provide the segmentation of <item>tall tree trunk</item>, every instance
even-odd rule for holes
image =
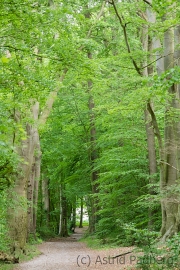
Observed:
[[[76,197],[75,200],[72,206],[72,225],[73,231],[75,231],[76,225]]]
[[[35,152],[36,150],[35,157],[35,174],[34,191],[34,195],[33,200],[34,204],[33,213],[33,233],[35,234],[36,232],[37,216],[38,200],[39,184],[41,169],[41,153],[40,146],[39,135],[37,132],[38,138],[38,143],[36,145]]]
[[[21,142],[21,146],[17,146],[17,151],[22,160],[20,164],[19,163],[19,168],[14,187],[10,191],[11,194],[9,196],[13,203],[12,207],[8,211],[8,216],[9,234],[12,241],[11,246],[11,250],[17,257],[24,250],[27,238],[27,224],[28,220],[27,213],[27,187],[31,172],[32,168],[34,153],[35,146],[33,138],[33,134],[34,128],[28,124],[26,125],[27,139]]]
[[[35,237],[36,229],[36,219],[38,195],[38,190],[40,174],[41,155],[39,135],[37,127],[35,126],[36,127],[31,127],[32,129],[32,138],[34,145],[33,162],[28,182],[27,195],[28,202],[29,206],[28,213],[28,235],[33,234],[35,238],[36,236]],[[39,104],[40,103],[36,102],[32,109],[34,121],[36,121],[35,125],[37,125],[38,116],[39,112]]]
[[[28,124],[26,125],[26,129],[27,139],[20,142],[20,146],[18,142],[16,148],[17,152],[22,161],[19,163],[19,168],[14,187],[9,191],[9,198],[14,204],[8,211],[8,217],[7,217],[9,228],[9,234],[12,241],[11,247],[11,251],[17,256],[24,250],[27,239],[28,230],[35,232],[36,224],[36,212],[38,196],[38,181],[34,181],[34,176],[38,180],[40,173],[40,154],[41,156],[40,147],[38,129],[38,125],[44,125],[51,111],[54,102],[57,95],[58,90],[57,89],[51,92],[46,104],[44,111],[42,113],[40,118],[38,119],[39,108],[39,104],[37,101],[32,108],[32,118],[35,122],[39,121],[38,122],[37,126]],[[21,122],[21,115],[16,111],[14,117],[16,122]],[[62,82],[67,71],[66,69],[60,79],[61,83]],[[35,167],[34,165],[35,172],[31,176],[33,163],[34,161]],[[30,207],[28,210],[27,199],[31,202]],[[35,155],[35,147],[37,150],[37,155]]]
[[[49,179],[44,176],[42,180],[42,200],[43,208],[43,212],[45,212],[46,222],[47,227],[49,226],[50,218],[50,201],[49,186]]]
[[[27,197],[29,206],[28,209],[28,227],[27,236],[30,237],[28,236],[32,233],[34,234],[33,218],[34,204],[34,187],[35,171],[35,161],[33,157],[33,161],[31,173],[29,177],[28,184]]]
[[[157,172],[156,150],[155,140],[155,136],[153,127],[152,118],[149,112],[146,107],[144,112],[145,124],[146,135],[147,139],[147,143],[149,172],[149,184],[153,184],[155,183],[155,179]],[[152,51],[153,43],[151,38],[149,35],[148,30],[148,25],[146,24],[147,25],[143,25],[142,32],[142,44],[144,52],[148,54],[151,62],[152,62]],[[145,77],[149,77],[152,76],[153,72],[153,67],[148,65],[147,57],[146,57],[143,63],[143,67],[144,67],[142,75]],[[155,213],[155,211],[150,208],[149,209],[149,220],[148,225],[149,229],[153,229],[153,217]],[[147,18],[148,22],[154,22],[154,17],[153,15],[148,8],[146,11],[146,16],[143,16]],[[154,195],[154,188],[150,186],[149,190],[149,194]],[[151,101],[148,102],[151,103]],[[151,106],[152,108],[152,103]]]
[[[83,197],[81,197],[80,211],[80,221],[79,228],[83,228]]]
[[[167,103],[165,115],[165,150],[164,148],[165,156],[165,160],[161,161],[164,167],[164,176],[161,180],[161,188],[163,192],[169,189],[177,184],[180,176],[179,170],[180,166],[180,115],[179,117],[180,104],[179,85],[174,84],[168,89],[170,99]],[[162,220],[162,225],[161,232],[164,240],[180,230],[180,208],[179,199],[176,193],[170,191],[166,194],[168,195],[162,199],[162,207],[163,211]],[[164,64],[165,70],[168,70],[174,67],[174,63],[179,64],[178,57],[176,57],[179,53],[178,49],[174,54],[174,46],[179,40],[179,27],[177,27],[174,33],[173,28],[169,28],[164,35],[164,55],[165,53]],[[172,78],[167,76],[167,80]],[[173,54],[175,58],[174,60]]]
[[[160,158],[160,186],[163,197],[161,201],[162,213],[162,224],[161,229],[162,241],[164,241],[169,237],[180,230],[180,213],[179,198],[176,193],[169,190],[174,187],[179,183],[180,171],[179,172],[180,164],[180,118],[179,114],[180,106],[180,96],[179,85],[173,84],[168,90],[169,94],[169,100],[167,100],[165,115],[165,122],[164,143],[163,145],[157,122],[155,115],[150,106],[149,107],[153,120],[153,124],[156,131],[157,136],[159,144]],[[179,65],[179,59],[180,53],[178,49],[174,48],[180,41],[180,32],[178,25],[175,29],[170,28],[165,32],[164,37],[164,67],[165,71],[166,71],[172,68],[176,65]],[[167,76],[167,80],[172,78]]]
[[[98,155],[96,147],[96,133],[95,118],[94,111],[93,111],[95,106],[93,96],[91,92],[92,87],[93,85],[91,80],[89,80],[88,83],[89,101],[90,121],[90,152],[89,156],[91,165],[91,181],[92,195],[90,199],[91,201],[91,208],[88,214],[89,214],[89,232],[91,233],[95,232],[95,226],[97,222],[98,198],[97,196],[98,192],[98,183],[97,185],[96,181],[98,178],[98,173],[94,166]],[[103,14],[106,3],[106,1],[103,1],[101,8],[96,18],[97,22]],[[87,4],[85,16],[88,19],[90,19],[91,15],[89,11],[89,9],[88,4]],[[86,38],[90,38],[92,32],[93,26],[89,29],[89,30]],[[92,53],[90,50],[87,55],[89,59],[92,59]]]
[[[59,235],[62,237],[67,237],[68,235],[68,230],[67,225],[68,217],[67,200],[65,193],[65,185],[63,184],[61,184],[60,189],[60,214],[59,231]]]
[[[146,129],[147,142],[148,152],[149,170],[149,176],[150,176],[149,180],[149,184],[153,185],[155,183],[155,179],[157,172],[156,152],[155,141],[155,137],[153,128],[152,124],[152,120],[148,111],[146,109],[144,113],[145,114],[145,118],[146,124],[145,123]],[[148,225],[149,229],[153,229],[154,220],[153,216],[154,218],[155,211],[150,208],[149,209],[149,220]],[[153,195],[155,194],[153,186],[149,188],[149,194]]]
[[[163,197],[161,201],[162,215],[162,225],[161,227],[162,241],[165,241],[167,237],[169,237],[180,230],[180,214],[179,199],[176,192],[168,191],[172,188],[177,185],[180,174],[179,172],[180,164],[180,118],[179,114],[180,104],[180,100],[179,85],[174,84],[168,89],[169,94],[169,98],[167,102],[165,114],[165,121],[164,144],[163,144],[162,140],[155,115],[150,105],[148,105],[149,111],[151,114],[153,121],[154,128],[156,132],[159,144],[160,162],[160,186]],[[157,60],[157,71],[159,75],[164,70],[166,71],[172,68],[176,65],[179,65],[179,61],[180,51],[174,47],[180,43],[180,29],[178,25],[175,29],[169,28],[164,34],[164,60]],[[154,44],[157,49],[157,43],[161,44],[156,40]],[[172,78],[167,76],[167,80]],[[164,16],[164,20],[166,19]]]
[[[95,106],[93,97],[91,91],[92,85],[92,81],[88,81],[88,85],[89,97],[89,101],[90,121],[90,153],[91,173],[91,185],[92,189],[91,206],[91,215],[89,225],[89,232],[91,233],[95,232],[95,226],[97,222],[98,199],[97,197],[98,191],[98,185],[96,182],[98,178],[98,173],[96,169],[95,168],[95,163],[98,156],[97,150],[96,147],[96,134],[95,119],[94,110]],[[92,57],[91,53],[89,53],[88,56],[89,59],[93,58]]]

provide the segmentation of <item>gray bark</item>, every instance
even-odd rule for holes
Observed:
[[[42,197],[43,211],[45,212],[46,218],[46,225],[49,226],[50,216],[50,200],[49,195],[50,197],[49,190],[49,179],[48,179],[45,177],[43,177],[42,182]]]
[[[152,119],[151,115],[147,109],[147,108],[144,110],[145,126],[147,140],[147,144],[149,169],[149,174],[150,178],[149,179],[149,183],[152,184],[155,182],[155,179],[157,172],[156,149],[155,142],[155,136],[154,132]],[[147,53],[151,54],[152,52],[152,46],[153,44],[148,32],[148,25],[144,25],[142,31],[142,46],[145,53]],[[152,76],[153,70],[152,66],[148,66],[147,57],[146,57],[143,64],[144,67],[142,76],[147,77]],[[149,210],[149,220],[148,227],[153,230],[153,218],[154,212],[150,207]],[[146,13],[146,18],[147,16],[149,22],[154,22],[154,17],[152,13],[147,8]],[[149,190],[149,194],[154,194],[154,190],[152,186]],[[152,61],[152,57],[150,54],[150,61]],[[149,105],[150,103],[152,108],[152,106],[151,101],[149,101]]]
[[[162,191],[166,191],[167,187],[169,189],[179,183],[180,153],[180,119],[179,112],[180,108],[179,85],[173,84],[168,90],[170,98],[167,102],[166,108],[165,119],[165,161],[161,161],[164,163],[164,169],[165,171],[164,176],[161,180]],[[180,210],[179,197],[175,194],[169,191],[162,201],[163,212],[161,234],[165,235],[167,231],[169,232],[167,237],[169,237],[180,230]],[[177,42],[179,42],[179,26],[174,29],[170,28],[164,33],[164,55],[165,53],[164,64],[165,70],[172,68],[177,64],[179,65],[179,61],[177,56],[179,55],[179,51],[175,49]],[[167,80],[172,78],[171,77],[167,77]]]
[[[11,247],[11,251],[18,257],[20,253],[24,250],[27,238],[27,224],[28,220],[27,207],[27,195],[28,183],[31,174],[34,157],[34,152],[36,144],[34,138],[34,127],[27,123],[26,128],[27,139],[20,142],[20,146],[16,141],[16,146],[17,152],[20,157],[22,161],[19,164],[19,170],[16,179],[14,187],[9,191],[11,192],[10,196],[14,204],[8,211],[8,216],[9,234],[12,240]],[[16,116],[16,121],[20,122],[20,114],[17,113]],[[37,109],[39,105],[37,102],[33,107],[32,112],[35,108]],[[32,194],[33,187],[30,194]]]
[[[62,237],[67,237],[68,235],[68,230],[67,225],[68,221],[67,204],[67,199],[65,193],[65,185],[63,184],[61,184],[60,191],[61,189],[60,194],[60,213],[59,230],[59,235]]]
[[[36,103],[32,108],[33,117],[35,122],[34,126],[30,127],[32,131],[32,139],[34,146],[33,161],[31,169],[31,173],[29,177],[28,184],[27,193],[27,197],[29,206],[28,210],[28,236],[30,235],[29,234],[33,234],[35,238],[36,228],[36,222],[37,216],[36,218],[37,211],[38,191],[40,172],[41,156],[40,143],[38,131],[37,126],[36,128],[38,118],[39,110],[39,104],[37,101]]]
[[[81,199],[80,215],[80,221],[79,228],[83,228],[83,196]]]

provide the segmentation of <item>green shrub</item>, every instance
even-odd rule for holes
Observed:
[[[175,270],[180,269],[180,261],[179,257],[180,249],[180,234],[175,234],[171,239],[167,240],[167,242],[163,245],[152,244],[147,249],[147,246],[143,247],[144,254],[143,256],[139,258],[138,269],[147,270],[152,269],[159,270],[163,269],[164,270],[171,270],[169,269]]]
[[[101,219],[100,219],[97,225],[96,226],[96,234],[97,238],[101,239],[101,240],[105,241],[105,238],[111,237],[113,233],[115,230],[115,226],[113,222],[113,217],[105,217]]]
[[[116,242],[119,244],[123,244],[125,246],[130,246],[135,245],[139,247],[144,246],[145,246],[149,247],[155,240],[158,236],[158,233],[154,231],[151,231],[147,229],[137,229],[134,223],[127,223],[129,224],[124,224],[120,225],[119,229],[120,231],[116,238]]]
[[[38,229],[38,234],[40,238],[45,239],[52,238],[56,236],[57,235],[55,231],[54,232],[53,228],[47,227],[46,225],[44,226],[43,226],[39,228]]]
[[[8,203],[6,191],[5,190],[2,192],[0,192],[0,210],[1,208],[0,215],[0,250],[6,252],[8,251],[10,239],[8,237],[8,230],[6,217],[7,213],[6,213],[7,211]]]

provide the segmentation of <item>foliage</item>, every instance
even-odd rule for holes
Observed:
[[[20,262],[28,261],[41,254],[41,253],[37,248],[37,243],[32,243],[34,244],[27,244],[26,249],[26,254],[21,254],[20,258]],[[0,263],[0,269],[3,270],[10,270],[14,269],[14,264],[9,264],[1,262]]]
[[[145,248],[145,247],[149,247],[155,240],[158,237],[159,233],[154,231],[151,231],[147,229],[142,229],[136,228],[135,224],[131,223],[129,224],[125,224],[124,223],[123,228],[125,235],[125,239],[127,240],[130,245],[134,245]]]
[[[55,237],[57,235],[57,231],[53,231],[52,228],[53,230],[53,226],[51,223],[50,226],[47,226],[45,225],[39,228],[37,228],[38,230],[38,235],[44,240]]]
[[[9,205],[7,196],[7,192],[6,190],[2,190],[4,191],[0,192],[0,210],[1,208],[0,215],[0,240],[1,238],[0,245],[0,250],[6,252],[7,252],[9,248],[9,242],[10,240],[8,236],[8,229],[6,220],[7,210],[8,205]]]
[[[18,156],[14,153],[13,153],[11,148],[9,147],[8,143],[2,142],[2,146],[0,150],[0,192],[14,184],[14,179],[13,174],[15,174],[17,170]]]
[[[179,268],[180,263],[179,258],[180,242],[180,238],[179,234],[175,234],[172,238],[167,240],[167,241],[164,245],[162,244],[158,244],[151,241],[148,246],[143,246],[144,255],[141,257],[139,257],[138,265],[137,269],[158,269],[156,270],[165,269],[170,269],[174,270]]]
[[[154,57],[164,53],[162,48],[156,48],[147,53],[143,48],[143,30],[147,28],[149,41],[158,39],[162,42],[165,31],[179,24],[179,4],[174,1],[160,1],[154,0],[152,7],[145,1],[115,1],[118,12],[123,21],[124,29],[119,22],[112,5],[113,1],[70,1],[48,1],[44,0],[36,1],[3,1],[0,13],[2,20],[0,24],[2,30],[0,52],[0,118],[0,209],[4,209],[0,215],[0,235],[2,239],[0,249],[6,250],[6,218],[8,203],[6,192],[13,184],[18,173],[17,168],[20,157],[15,147],[27,139],[26,129],[27,123],[36,126],[40,132],[42,156],[41,169],[41,178],[39,189],[37,231],[43,238],[56,236],[59,228],[60,206],[60,194],[62,185],[67,204],[68,219],[72,211],[72,206],[77,199],[84,197],[90,214],[90,198],[97,197],[98,205],[96,231],[96,241],[102,243],[109,242],[124,245],[136,245],[147,247],[151,253],[152,242],[158,233],[147,230],[149,222],[153,221],[153,230],[159,231],[161,222],[160,199],[164,196],[159,187],[159,169],[154,176],[149,174],[149,161],[147,155],[147,143],[144,114],[147,102],[151,101],[154,105],[155,115],[160,128],[160,135],[164,137],[165,117],[166,104],[171,101],[174,96],[168,93],[169,87],[180,82],[180,70],[178,65],[157,75]],[[47,96],[56,89],[57,97],[45,126],[40,126],[38,121],[33,121],[30,107],[38,100],[40,106],[40,117],[46,108]],[[95,160],[91,163],[92,145],[91,135],[92,123],[92,114],[94,118],[95,136],[94,149],[97,154]],[[43,185],[46,179],[48,183],[49,209],[44,209]],[[147,22],[145,14],[147,7],[158,16],[155,24]],[[95,197],[93,193],[91,178],[94,171],[99,175],[96,184],[99,189]],[[179,121],[179,112],[171,107],[168,112],[175,122]],[[145,68],[144,61],[153,71],[152,77],[141,76]],[[179,194],[179,184],[170,187],[166,192]],[[159,148],[156,140],[156,156],[160,166]],[[90,97],[94,102],[94,109],[89,107]],[[140,70],[139,75],[134,67],[134,61]],[[168,242],[173,253],[173,243]],[[169,15],[166,20],[164,16],[167,10]],[[63,74],[63,82],[58,78]],[[153,210],[153,215],[149,215],[149,210]],[[174,246],[178,240],[174,238]],[[154,183],[149,183],[153,177]],[[154,194],[150,192],[153,188]],[[176,7],[174,13],[174,3]]]

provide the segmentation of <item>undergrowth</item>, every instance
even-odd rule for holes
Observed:
[[[136,262],[136,268],[139,270],[176,270],[180,269],[180,233],[176,234],[171,238],[164,243],[160,242],[160,236],[158,232],[147,230],[149,229],[137,229],[134,224],[125,224],[122,231],[116,237],[112,237],[100,238],[98,234],[89,235],[85,235],[82,241],[86,243],[89,248],[96,249],[106,249],[121,246],[127,247],[128,246],[132,246],[137,247],[133,250],[137,256],[135,256]]]
[[[21,254],[19,260],[21,262],[28,261],[41,254],[41,252],[37,249],[37,245],[43,242],[42,241],[42,240],[38,238],[35,240],[32,238],[30,238],[29,242],[26,246],[25,250],[26,252],[25,254]],[[0,261],[0,270],[10,270],[15,269],[13,268],[17,265],[11,263],[7,263]]]

